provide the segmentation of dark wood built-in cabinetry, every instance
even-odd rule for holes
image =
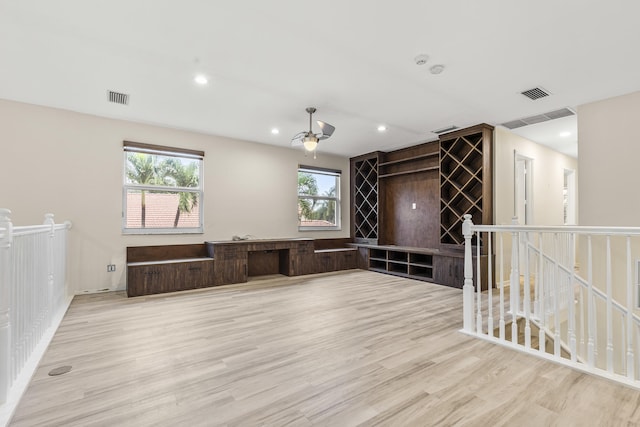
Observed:
[[[378,152],[351,158],[352,195],[352,217],[354,244],[359,247],[357,266],[375,271],[444,284],[462,288],[464,260],[463,254],[462,219],[464,214],[471,214],[476,224],[492,224],[492,145],[493,127],[484,124],[442,135],[438,140],[386,153]],[[369,232],[373,222],[370,218],[375,218],[376,230],[375,241]],[[483,266],[491,258],[482,247]]]
[[[294,276],[358,268],[358,248],[351,246],[349,238],[331,239],[263,239],[259,240],[207,242],[203,244],[127,247],[127,296],[137,296],[230,284],[247,282],[250,277],[278,274]]]
[[[207,256],[206,246],[202,244],[184,245],[132,247],[127,247],[127,296],[136,296],[178,291],[213,286],[214,260]]]

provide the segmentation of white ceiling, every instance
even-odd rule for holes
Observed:
[[[495,124],[639,90],[640,1],[550,0],[527,1],[400,0],[388,3],[359,0],[298,0],[240,1],[62,0],[58,1],[0,0],[0,98],[62,108],[96,115],[155,124],[288,147],[291,136],[309,127],[305,107],[314,106],[319,110],[314,117],[336,126],[335,136],[321,143],[319,151],[352,156],[376,150],[385,151],[437,138],[431,131],[452,125],[463,127],[483,122]],[[519,93],[538,85],[553,95],[533,102]],[[108,89],[131,95],[128,107],[107,102]],[[192,79],[200,72],[210,77],[207,86],[197,86]],[[413,62],[418,53],[430,55],[427,64],[419,67]],[[431,75],[428,69],[436,63],[446,67],[441,75]],[[535,137],[546,143],[566,143],[548,135]],[[376,132],[380,123],[389,126],[385,133]],[[270,134],[273,127],[280,128],[280,135]]]

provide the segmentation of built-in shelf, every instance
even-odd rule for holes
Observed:
[[[430,171],[437,171],[439,170],[439,166],[431,166],[433,167],[428,167],[415,169],[399,172],[385,174],[381,174],[380,173],[379,178],[384,178],[402,175]]]
[[[434,153],[429,153],[400,159],[382,162],[378,165],[381,166],[385,166],[397,164],[419,160],[433,157],[437,157],[439,156],[439,152],[432,152]]]
[[[400,150],[401,151],[390,154],[391,159],[385,158],[385,161],[379,163],[379,178],[381,179],[410,174],[431,171],[435,171],[439,170],[438,158],[440,154],[439,151],[431,151],[427,153],[422,153],[411,150],[407,152]],[[398,158],[394,156],[402,156]]]
[[[420,248],[380,247],[371,247],[369,250],[369,269],[374,271],[412,278],[420,280],[433,281],[434,276],[433,259],[433,254],[424,253]]]

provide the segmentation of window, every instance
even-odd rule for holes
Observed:
[[[204,152],[184,149],[164,147],[125,141],[124,146],[123,226],[123,232],[129,234],[203,233],[203,209],[202,168]]]
[[[298,225],[300,230],[311,230],[340,229],[340,179],[341,171],[335,170],[310,167],[301,165],[298,170]]]

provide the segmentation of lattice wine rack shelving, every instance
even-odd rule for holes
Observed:
[[[489,126],[484,125],[470,129],[470,133],[460,134],[452,134],[450,138],[443,137],[440,144],[440,198],[441,202],[440,223],[440,238],[442,244],[460,245],[464,244],[464,238],[462,234],[463,215],[470,214],[475,224],[492,223],[491,176],[492,172],[490,158],[492,132],[493,128]]]
[[[354,215],[353,219],[354,235],[356,242],[361,241],[376,244],[378,237],[378,155],[375,156],[354,160],[352,169],[353,173],[353,184],[354,198],[353,203]]]

